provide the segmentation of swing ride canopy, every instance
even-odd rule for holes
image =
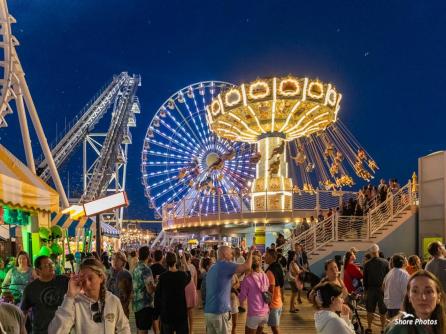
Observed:
[[[332,123],[336,122],[342,96],[331,83],[323,83],[317,79],[301,78],[291,76],[259,79],[249,83],[234,87],[229,87],[216,96],[207,108],[207,116],[210,127],[219,137],[234,141],[253,143],[266,136],[272,136],[281,137],[287,140],[306,136],[323,130]]]

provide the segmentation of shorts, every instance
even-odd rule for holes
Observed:
[[[369,288],[366,292],[365,299],[365,303],[366,309],[368,313],[374,313],[376,309],[377,304],[378,306],[379,314],[382,315],[386,314],[387,310],[387,309],[384,303],[384,294],[381,288]]]
[[[266,324],[267,324],[268,320],[268,314],[267,314],[263,316],[251,316],[246,318],[246,327],[250,328],[251,329],[258,329],[256,328],[261,327]]]
[[[280,324],[280,319],[282,312],[282,308],[271,308],[270,311],[268,319],[268,326],[273,327],[278,327]]]
[[[153,313],[154,309],[150,307],[147,307],[135,312],[135,318],[136,326],[138,330],[150,330],[152,326],[153,317]]]
[[[281,307],[279,308],[273,308],[269,310],[268,322],[268,326],[273,327],[279,327],[280,323],[280,317],[282,314],[282,309]]]
[[[225,313],[217,314],[209,313],[205,313],[205,318],[206,334],[213,334],[230,333],[232,329],[232,316],[229,311]]]

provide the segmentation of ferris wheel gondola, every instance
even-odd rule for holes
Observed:
[[[252,157],[256,155],[255,145],[231,141],[218,137],[210,131],[206,117],[206,108],[215,96],[223,89],[231,87],[229,83],[214,81],[207,81],[194,84],[181,89],[166,100],[157,111],[149,124],[144,141],[142,155],[142,179],[149,205],[161,216],[163,208],[167,205],[177,213],[184,215],[200,214],[207,215],[218,211],[223,212],[237,212],[242,205],[249,206],[249,198],[241,199],[232,194],[247,192],[250,182],[255,176],[256,163],[252,162]]]

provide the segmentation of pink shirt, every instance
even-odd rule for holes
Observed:
[[[249,317],[254,316],[263,316],[268,314],[269,310],[268,304],[263,301],[262,292],[267,291],[269,287],[269,281],[267,275],[263,272],[253,272],[244,278],[241,284],[241,291],[239,295],[240,302],[243,302],[246,298],[248,302],[248,312],[247,314]]]

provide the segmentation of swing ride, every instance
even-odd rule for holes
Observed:
[[[365,180],[370,180],[378,167],[375,162],[357,142],[345,126],[339,122],[338,117],[342,96],[332,84],[305,77],[286,76],[258,79],[253,82],[234,87],[228,87],[215,98],[207,108],[207,115],[210,129],[220,137],[233,141],[256,144],[258,161],[255,179],[251,188],[253,199],[250,206],[253,211],[269,209],[292,210],[292,192],[313,191],[317,188],[328,190],[336,190],[346,186],[352,186],[354,182],[349,170],[353,169],[356,175]],[[288,166],[290,159],[292,163],[291,169],[296,175],[289,177]]]

